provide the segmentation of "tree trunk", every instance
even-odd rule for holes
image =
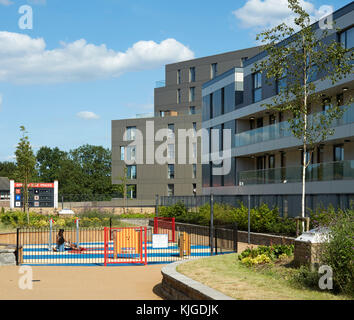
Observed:
[[[303,148],[303,157],[302,176],[302,200],[301,217],[304,218],[305,216],[305,204],[306,190],[305,192],[306,186],[306,143],[304,143]],[[302,233],[304,230],[304,220],[302,220]]]

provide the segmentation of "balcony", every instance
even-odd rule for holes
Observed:
[[[292,135],[288,121],[284,121],[275,124],[251,130],[239,133],[235,135],[235,147],[239,147],[272,140],[280,139],[286,137],[291,137]],[[344,113],[342,118],[338,120],[333,120],[333,127],[335,127],[347,124],[354,122],[354,109],[352,103],[347,109]],[[311,121],[311,116],[309,116],[309,121]]]
[[[161,81],[156,81],[155,84],[155,88],[159,88],[167,86],[166,85],[166,81],[164,80],[159,80]]]
[[[286,167],[261,170],[243,171],[238,173],[238,177],[239,185],[271,184],[280,183],[297,183],[302,182],[302,165],[297,167]],[[321,163],[309,165],[306,169],[306,182],[342,180],[354,180],[354,160],[347,160],[345,161]]]

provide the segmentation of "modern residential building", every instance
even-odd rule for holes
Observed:
[[[173,195],[193,195],[202,193],[201,154],[200,138],[196,138],[193,133],[201,129],[202,91],[203,83],[232,68],[242,66],[244,60],[253,56],[260,52],[260,47],[255,47],[166,65],[165,70],[165,80],[157,82],[154,94],[154,116],[137,117],[133,119],[112,120],[112,180],[113,184],[122,183],[120,179],[124,174],[125,167],[128,175],[128,197],[140,200],[154,200],[157,194],[162,196]],[[154,152],[165,142],[165,148],[166,160],[164,164],[157,163]],[[191,130],[191,140],[179,140],[178,133],[180,129]],[[143,134],[143,139],[140,149],[137,144],[136,136],[138,132]],[[186,150],[187,161],[183,164],[180,160],[182,149]],[[157,133],[163,128],[169,131],[165,137]],[[127,132],[127,139],[123,138],[124,132]],[[124,160],[133,160],[130,165]],[[141,161],[133,162],[138,157]]]
[[[219,150],[222,150],[223,138],[221,129],[231,129],[231,169],[224,175],[212,175],[212,168],[217,166],[210,162],[203,164],[202,174],[203,194],[253,196],[255,203],[265,202],[278,206],[284,215],[299,215],[301,211],[302,165],[303,154],[301,147],[301,141],[292,136],[287,119],[289,115],[285,113],[274,112],[260,105],[267,103],[272,103],[272,99],[277,93],[278,82],[267,83],[264,75],[260,72],[254,72],[254,64],[267,56],[263,52],[244,61],[243,68],[234,68],[205,83],[202,90],[203,108],[202,127],[209,131],[213,129],[219,129]],[[336,206],[348,207],[350,201],[354,199],[354,105],[347,102],[354,94],[354,74],[349,76],[332,85],[330,81],[320,80],[320,76],[315,79],[318,91],[323,97],[322,103],[310,107],[313,113],[322,112],[331,102],[346,106],[346,110],[341,120],[334,121],[335,133],[316,147],[311,158],[311,163],[307,169],[306,178],[307,207],[331,203]],[[336,39],[349,49],[354,47],[354,2],[333,13],[333,18],[341,32],[339,34],[336,29],[328,30],[328,38],[321,41]],[[243,92],[235,99],[228,98],[228,91],[242,86],[237,82],[238,76],[243,73]],[[314,26],[318,29],[318,23]]]
[[[6,201],[10,200],[10,182],[8,178],[6,177],[0,177],[0,201]]]

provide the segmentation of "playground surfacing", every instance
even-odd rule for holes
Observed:
[[[2,266],[0,270],[0,300],[161,300],[160,296],[157,295],[154,288],[161,283],[162,278],[161,271],[162,265],[148,265],[146,266],[124,266],[117,268],[103,268],[99,266],[92,266],[88,267],[78,266],[32,266],[33,274],[33,288],[24,290],[19,287],[19,279],[23,274],[18,273],[20,267],[14,266]]]
[[[79,244],[80,250],[67,249],[62,252],[58,252],[51,250],[55,245],[41,244],[25,245],[23,249],[23,256],[22,265],[64,265],[68,266],[75,265],[104,265],[104,242],[87,242]],[[114,256],[113,251],[113,242],[109,241],[107,249],[107,261],[109,266],[114,265],[118,266],[134,264],[144,262],[148,264],[163,264],[185,259],[191,259],[204,256],[210,256],[210,247],[201,245],[191,245],[191,251],[190,255],[184,255],[181,259],[179,247],[177,243],[169,242],[168,248],[158,249],[154,249],[151,242],[147,242],[146,247],[147,256],[145,260],[145,244],[143,241],[141,253],[122,253]],[[231,252],[224,251],[223,253],[232,253]]]

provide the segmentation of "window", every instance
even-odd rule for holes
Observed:
[[[180,104],[181,102],[181,89],[177,89],[177,103]]]
[[[167,195],[170,196],[174,196],[174,185],[172,184],[168,184],[167,191]]]
[[[225,90],[224,86],[221,90],[221,114],[224,114],[225,96]]]
[[[174,149],[175,145],[173,144],[168,144],[168,159],[173,160],[174,160],[175,156],[175,151]]]
[[[195,106],[190,106],[189,109],[189,114],[192,115],[196,114]]]
[[[197,190],[197,185],[196,184],[192,184],[193,194],[195,197]]]
[[[135,140],[136,134],[136,128],[135,126],[131,126],[126,128],[127,133],[126,138],[127,136],[127,140]]]
[[[333,161],[343,161],[344,159],[344,149],[343,145],[335,145],[333,148]]]
[[[181,70],[178,70],[177,73],[177,84],[181,84]]]
[[[175,175],[174,177],[174,164],[169,164],[168,167],[168,179],[174,179]]]
[[[194,131],[193,135],[196,136],[197,134],[197,126],[196,122],[193,122],[193,131]]]
[[[349,49],[353,48],[354,44],[354,27],[352,27],[348,29],[341,33],[340,32],[339,39],[340,37],[340,42],[344,48]]]
[[[135,159],[136,155],[136,146],[128,146],[126,147],[127,151],[127,160],[135,160],[136,158]]]
[[[194,102],[195,100],[195,87],[191,87],[189,93],[189,100],[190,102]]]
[[[215,78],[217,75],[217,63],[213,63],[212,65],[211,63],[211,79]]]
[[[130,179],[135,179],[137,178],[136,171],[136,165],[131,165],[127,166],[127,178]]]
[[[175,131],[174,128],[174,124],[168,124],[168,138],[173,139],[174,139],[174,135]]]
[[[125,148],[126,147],[122,146],[120,148],[120,160],[125,160],[124,157],[125,152]]]
[[[127,198],[130,199],[136,199],[137,195],[137,186],[134,184],[128,185],[127,183]]]
[[[197,157],[197,143],[194,142],[192,145],[193,155],[193,159],[196,159]]]
[[[210,96],[210,119],[214,118],[213,117],[213,93],[210,93],[209,98]]]
[[[285,89],[287,84],[286,73],[284,73],[281,77],[276,80],[276,94],[280,94],[280,93],[284,92]]]
[[[190,82],[195,82],[196,80],[195,67],[190,67],[189,72],[190,77],[189,78]]]
[[[198,165],[194,164],[192,166],[192,178],[195,179],[196,179],[197,175],[197,166]]]
[[[253,102],[257,102],[261,100],[262,98],[262,76],[261,72],[257,72],[253,74]]]

